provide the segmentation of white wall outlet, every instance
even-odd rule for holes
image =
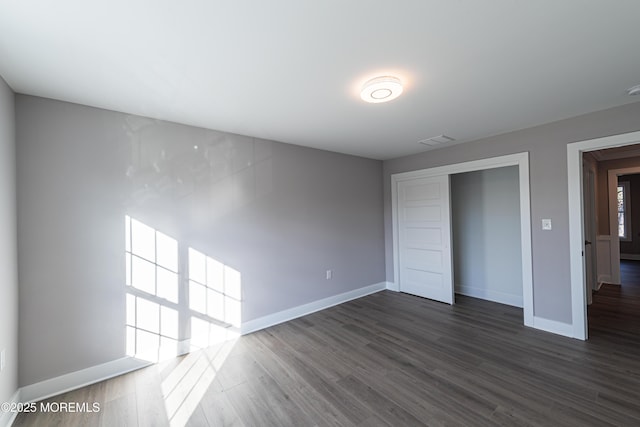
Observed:
[[[332,278],[332,272],[333,274],[332,270],[327,270],[326,273],[326,280],[331,280]]]
[[[0,372],[4,370],[6,363],[6,351],[4,348],[0,353]]]
[[[552,230],[552,224],[551,219],[542,219],[542,230]]]

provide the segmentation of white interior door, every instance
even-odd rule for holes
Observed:
[[[399,182],[397,187],[398,225],[399,286],[400,291],[451,304],[453,303],[454,293],[452,274],[449,175],[412,179]]]

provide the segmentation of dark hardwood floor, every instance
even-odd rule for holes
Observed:
[[[237,340],[59,396],[49,401],[101,402],[101,412],[93,414],[21,414],[14,426],[232,426],[515,426],[640,426],[640,340],[637,316],[640,309],[637,292],[625,286],[618,289],[608,287],[597,294],[589,310],[591,338],[587,343],[523,327],[521,309],[459,296],[454,307],[407,295],[385,291],[245,336]]]
[[[640,261],[631,261],[621,260],[621,285],[604,284],[599,291],[595,292],[592,305],[588,307],[589,329],[590,338],[609,342],[613,345],[620,345],[624,346],[628,344],[632,346],[640,340]]]

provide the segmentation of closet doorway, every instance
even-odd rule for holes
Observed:
[[[516,166],[518,180],[520,256],[518,260],[520,269],[522,292],[522,305],[525,325],[534,327],[531,246],[531,227],[528,152],[510,155],[396,174],[392,175],[392,203],[394,282],[389,288],[449,303],[454,303],[454,272],[456,268],[453,247],[453,235],[451,211],[452,205],[450,188],[452,175]]]
[[[517,165],[451,175],[451,202],[454,285],[454,293],[523,308],[523,297],[521,251],[519,192],[519,175]]]

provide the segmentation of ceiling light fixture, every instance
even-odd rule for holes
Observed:
[[[640,95],[640,85],[637,85],[627,89],[627,94],[630,96]]]
[[[401,95],[403,88],[401,82],[397,77],[389,76],[380,76],[367,81],[363,86],[361,92],[361,97],[365,102],[374,103],[379,103],[391,101]]]

